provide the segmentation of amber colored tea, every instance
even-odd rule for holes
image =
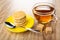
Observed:
[[[47,23],[51,21],[53,17],[52,12],[53,14],[54,8],[53,7],[46,5],[40,5],[35,7],[34,6],[33,11],[34,15],[38,21],[38,22],[43,23]]]

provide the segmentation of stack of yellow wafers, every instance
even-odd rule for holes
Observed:
[[[17,26],[24,26],[26,23],[26,16],[25,12],[21,11],[17,11],[19,12],[14,12],[13,15],[12,15],[14,20],[14,24]]]

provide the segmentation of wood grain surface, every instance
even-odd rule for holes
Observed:
[[[8,31],[4,26],[4,22],[8,15],[10,7],[8,7],[10,4],[9,4],[10,1],[7,0],[0,0],[0,40],[60,40],[60,25],[59,24],[60,24],[60,20],[58,20],[58,23],[56,24],[57,26],[56,26],[56,33],[53,34],[53,35],[48,36],[48,39],[45,39],[45,37],[47,37],[47,36],[44,37],[44,35],[43,34],[37,34],[37,33],[30,32],[30,31],[24,32],[24,33],[13,33],[13,32]],[[60,0],[56,0],[56,13],[58,17],[60,17]],[[6,2],[6,3],[5,3]],[[8,6],[7,5],[8,5]]]

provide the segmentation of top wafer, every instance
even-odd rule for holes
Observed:
[[[17,11],[19,12],[14,12],[13,14],[13,18],[16,19],[21,19],[25,17],[26,17],[26,16],[25,12],[21,11]]]

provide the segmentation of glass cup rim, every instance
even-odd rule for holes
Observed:
[[[53,12],[51,14],[48,14],[48,15],[40,15],[40,16],[48,16],[48,15],[53,15],[55,13],[56,10],[55,10],[55,5],[52,4],[52,3],[48,3],[48,2],[40,2],[33,5],[33,9],[32,9],[32,12],[34,8],[36,7],[36,5],[39,6],[39,5],[48,5],[54,8]],[[38,13],[37,15],[39,15]],[[40,4],[41,3],[41,4]],[[37,5],[38,4],[38,5]]]
[[[49,3],[49,2],[39,2],[39,3],[36,3],[33,5],[33,9],[35,5],[39,4],[40,5],[44,4],[44,5],[49,4],[50,7],[52,5],[55,8],[55,5],[53,3]],[[41,4],[40,4],[41,3]]]

